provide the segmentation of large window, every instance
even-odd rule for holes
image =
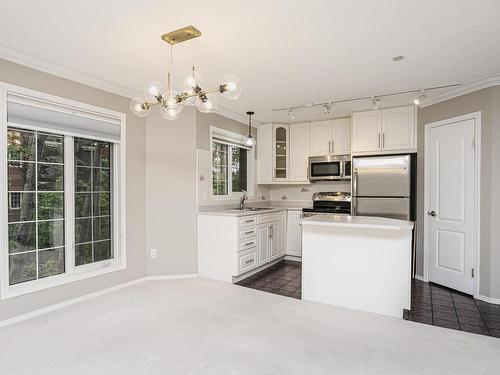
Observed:
[[[0,107],[7,109],[7,123],[0,123],[0,176],[7,176],[6,182],[2,177],[0,207],[4,209],[0,217],[0,277],[1,297],[6,298],[125,268],[125,246],[121,208],[124,204],[124,156],[122,126],[124,119],[120,114],[110,111],[101,114],[96,107],[77,107],[78,103],[19,88],[22,94],[10,94],[8,85],[0,84],[0,100],[7,100]]]
[[[233,133],[231,138],[228,132],[219,131],[212,134],[212,192],[213,196],[224,197],[231,197],[243,191],[249,191],[250,185],[249,181],[250,177],[249,171],[251,168],[252,150],[242,144],[241,136]]]

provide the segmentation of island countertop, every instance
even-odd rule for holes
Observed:
[[[413,222],[407,221],[377,217],[361,216],[337,215],[316,215],[302,219],[301,223],[305,225],[332,226],[374,229],[399,230],[413,230]]]

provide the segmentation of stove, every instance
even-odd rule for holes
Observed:
[[[351,215],[351,194],[347,192],[319,192],[313,194],[313,208],[303,208],[303,217],[308,217],[321,214],[324,215],[340,214],[341,215]]]

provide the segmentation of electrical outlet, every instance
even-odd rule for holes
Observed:
[[[153,259],[157,258],[157,249],[151,249],[150,252],[150,257]]]

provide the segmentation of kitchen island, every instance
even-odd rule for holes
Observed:
[[[410,309],[412,229],[413,222],[375,217],[339,215],[317,215],[302,220],[302,299],[402,318],[404,309]]]

